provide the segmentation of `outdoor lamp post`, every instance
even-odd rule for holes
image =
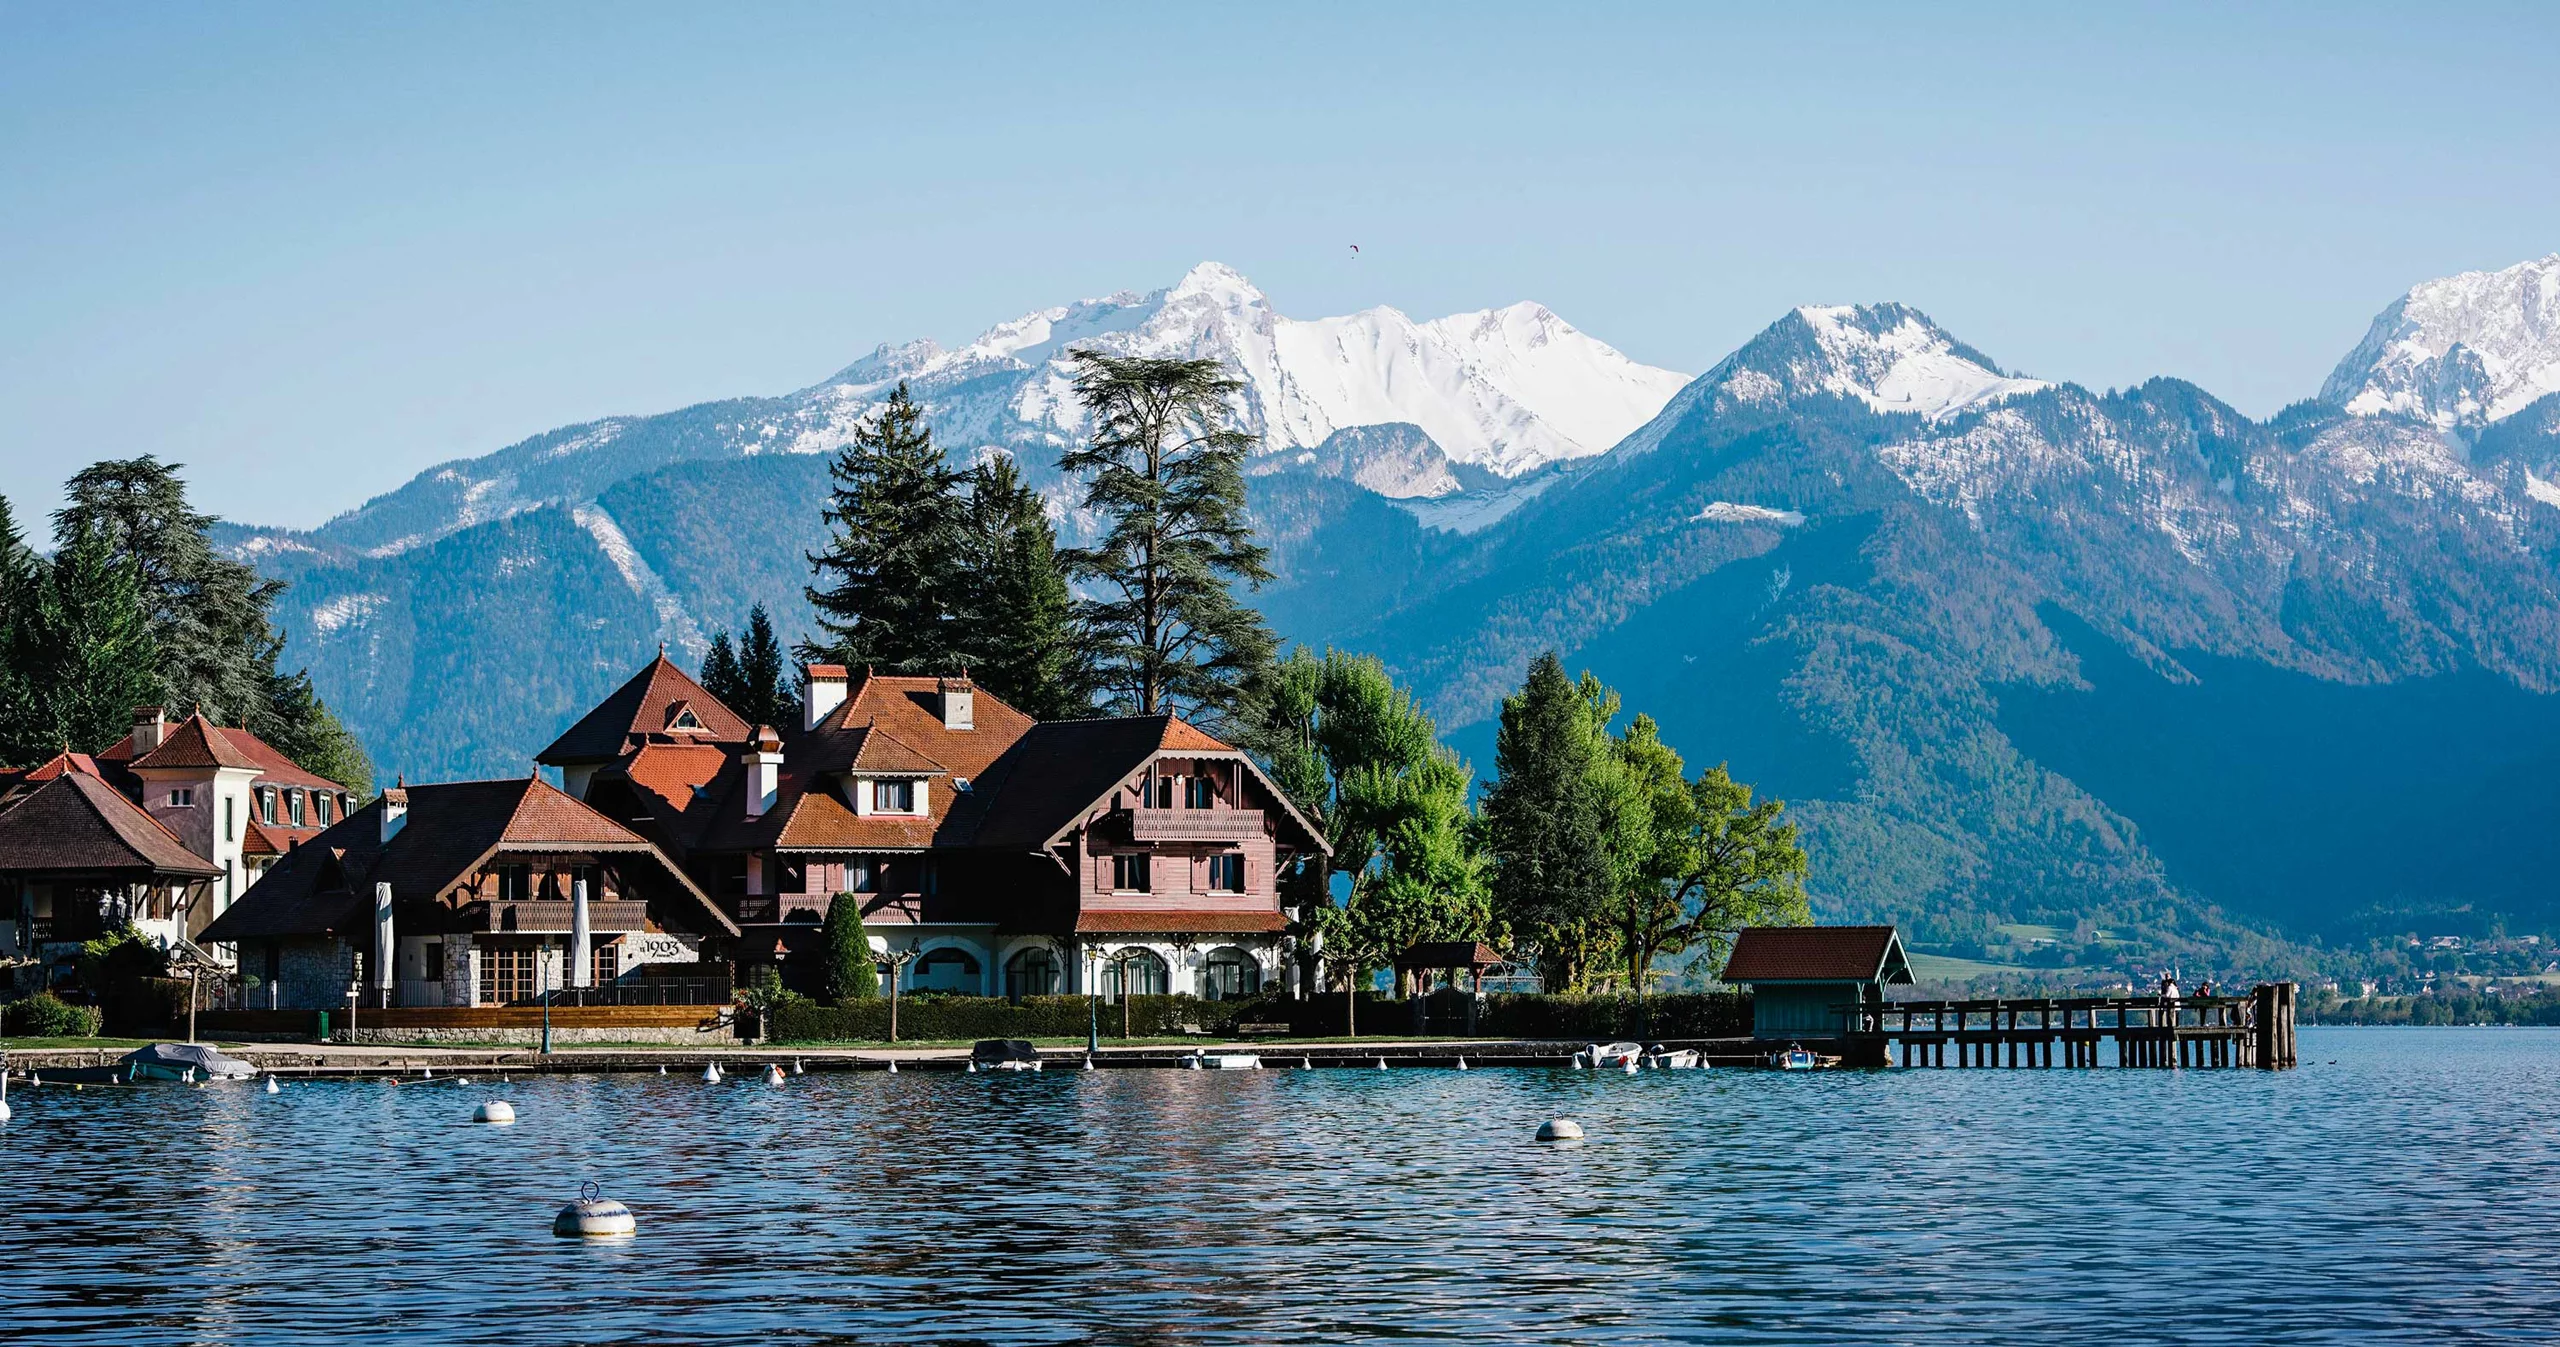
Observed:
[[[552,1052],[552,1041],[550,1011],[550,992],[548,972],[551,948],[550,941],[546,937],[537,956],[537,988],[542,1008],[542,1021],[540,1051],[544,1056]]]
[[[1087,1059],[1098,1053],[1098,985],[1100,961],[1099,952],[1088,945],[1083,951],[1088,993],[1089,1022]]]

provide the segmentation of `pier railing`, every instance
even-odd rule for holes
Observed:
[[[2003,998],[1868,1003],[1838,1006],[1853,1053],[1870,1060],[1914,1066],[1971,1067],[2098,1067],[2107,1043],[2115,1045],[2115,1065],[2127,1067],[2258,1067],[2276,1070],[2294,1065],[2295,983],[2255,986],[2248,995]]]

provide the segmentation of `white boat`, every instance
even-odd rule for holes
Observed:
[[[1658,1069],[1704,1069],[1707,1065],[1704,1052],[1694,1049],[1669,1050],[1657,1048],[1651,1057],[1651,1065]]]
[[[1593,1044],[1577,1055],[1577,1061],[1596,1069],[1618,1068],[1640,1063],[1644,1053],[1642,1045],[1631,1042],[1616,1042],[1607,1044]]]
[[[1797,1044],[1792,1044],[1783,1052],[1773,1055],[1773,1064],[1783,1071],[1807,1071],[1815,1069],[1819,1064],[1819,1060],[1815,1054]]]
[[[1209,1054],[1198,1054],[1198,1059],[1203,1067],[1213,1070],[1261,1070],[1262,1064],[1258,1055],[1247,1053],[1231,1053]]]

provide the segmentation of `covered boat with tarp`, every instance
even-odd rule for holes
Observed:
[[[128,1081],[166,1080],[173,1081],[245,1080],[254,1077],[256,1070],[250,1064],[199,1044],[160,1043],[147,1046],[127,1054],[118,1061]]]

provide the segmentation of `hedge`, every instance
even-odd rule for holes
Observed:
[[[1083,1037],[1089,1023],[1088,999],[1082,996],[1040,996],[1011,1001],[1002,998],[929,995],[901,997],[898,1003],[898,1037],[907,1040],[971,1040],[992,1038]],[[775,1041],[882,1041],[888,1038],[890,1001],[881,997],[828,1006],[802,1001],[784,1002],[765,1011],[768,1039]],[[1189,996],[1138,995],[1129,999],[1129,1024],[1134,1037],[1163,1037],[1189,1032],[1230,1034],[1238,1022],[1252,1022],[1275,998],[1211,1001]],[[1099,1006],[1099,1026],[1104,1037],[1120,1037],[1122,1010],[1116,1002]]]
[[[38,993],[0,1007],[0,1022],[13,1036],[39,1038],[93,1038],[99,1033],[103,1017],[99,1008],[65,1003],[47,991]]]
[[[1474,1032],[1486,1037],[1566,1040],[1677,1039],[1747,1036],[1751,1031],[1751,998],[1737,993],[1687,993],[1650,996],[1496,995],[1483,999]],[[1082,996],[1023,997],[1022,1001],[928,994],[899,1000],[899,1037],[908,1040],[1083,1037],[1088,1027],[1088,1001]],[[1231,1036],[1240,1023],[1287,1024],[1296,1037],[1336,1037],[1345,1034],[1343,995],[1328,992],[1300,1002],[1276,994],[1217,1002],[1184,996],[1133,996],[1129,1006],[1132,1036],[1162,1037],[1194,1032]],[[803,1001],[781,1003],[765,1012],[766,1038],[775,1041],[882,1041],[888,1037],[889,1002],[879,998],[830,1007]],[[1411,1002],[1371,992],[1359,995],[1358,1027],[1366,1035],[1417,1033]],[[1465,1033],[1463,997],[1443,991],[1432,996],[1421,1033]],[[1099,1025],[1104,1038],[1119,1038],[1123,1018],[1116,1002],[1100,1006]]]

